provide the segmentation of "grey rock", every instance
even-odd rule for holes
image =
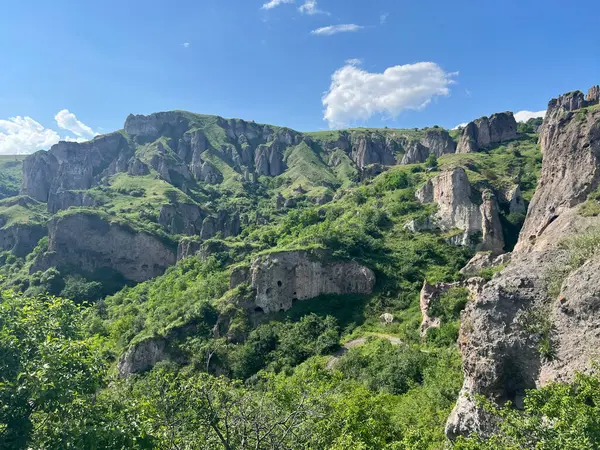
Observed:
[[[469,123],[462,131],[456,151],[458,153],[466,153],[475,152],[492,144],[506,141],[518,138],[517,129],[517,124],[512,112],[494,113],[490,118],[484,117]]]
[[[572,236],[581,236],[599,228],[600,220],[596,217],[583,217],[578,212],[578,207],[598,184],[600,112],[589,109],[582,114],[572,114],[586,103],[582,93],[576,91],[552,100],[541,133],[541,143],[544,154],[541,176],[518,242],[506,267],[486,284],[474,301],[469,303],[462,316],[459,345],[463,360],[464,383],[456,405],[447,422],[446,433],[450,439],[476,431],[484,435],[494,429],[494,422],[477,405],[474,397],[481,394],[500,405],[507,400],[520,405],[526,390],[543,386],[553,381],[571,381],[576,371],[589,371],[592,361],[597,359],[597,349],[600,344],[597,319],[599,300],[597,275],[600,270],[600,258],[592,252],[582,266],[569,270],[569,254],[560,243]],[[538,351],[542,335],[531,331],[531,323],[539,323],[548,320],[553,357],[549,358]],[[548,281],[556,279],[557,270],[565,272],[558,299],[548,294]]]
[[[428,148],[430,152],[439,157],[445,154],[456,152],[456,144],[450,135],[445,129],[438,128],[427,129],[425,136],[421,141],[422,145]]]
[[[250,268],[251,284],[256,293],[255,307],[265,313],[291,309],[295,301],[300,301],[326,294],[370,294],[375,284],[375,276],[371,270],[353,261],[327,261],[325,257],[312,255],[305,251],[286,251],[273,253],[257,258]]]
[[[438,210],[425,225],[414,222],[406,225],[405,228],[420,231],[427,229],[438,229],[445,231],[456,229],[463,230],[462,234],[457,235],[453,241],[458,245],[470,246],[482,250],[488,250],[497,254],[503,251],[504,242],[496,199],[488,189],[481,194],[481,206],[473,201],[480,194],[471,188],[466,172],[463,168],[456,168],[450,171],[446,171],[428,181],[425,185],[416,191],[416,198],[422,203],[437,203]],[[481,234],[481,243],[473,241]]]
[[[205,216],[198,205],[192,204],[166,204],[161,206],[159,217],[159,224],[168,232],[172,234],[178,234],[195,235],[200,234],[202,228],[202,224]]]
[[[158,362],[170,359],[167,349],[167,344],[165,339],[160,337],[147,338],[131,346],[121,357],[117,365],[118,372],[121,377],[125,377],[137,373],[141,373],[149,370]]]
[[[430,149],[421,143],[417,141],[410,141],[405,147],[405,153],[401,161],[401,165],[422,163],[426,160],[430,153]]]
[[[226,211],[222,210],[215,216],[209,216],[204,219],[200,233],[200,237],[203,241],[209,239],[217,235],[217,233],[222,233],[223,237],[234,236],[238,235],[241,231],[241,227],[240,218],[238,213],[233,213],[231,214]]]
[[[511,258],[511,252],[496,256],[490,252],[478,252],[473,257],[460,271],[461,274],[468,276],[474,276],[479,274],[484,269],[507,264]]]
[[[162,274],[168,267],[176,262],[176,251],[157,237],[144,232],[138,232],[122,224],[111,222],[95,214],[81,211],[63,216],[54,217],[48,224],[48,232],[49,240],[48,251],[35,266],[35,270],[44,270],[50,267],[75,267],[90,274],[99,269],[111,269],[121,274],[126,279],[139,283]]]

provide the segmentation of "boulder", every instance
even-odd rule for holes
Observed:
[[[372,271],[354,261],[330,261],[323,255],[315,255],[305,251],[285,251],[272,253],[257,258],[253,263],[250,269],[251,286],[256,292],[255,305],[256,310],[267,313],[290,309],[296,301],[300,301],[326,294],[371,294],[375,283],[375,277]]]

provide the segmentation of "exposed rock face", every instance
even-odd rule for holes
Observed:
[[[91,207],[100,205],[95,198],[84,191],[62,190],[52,193],[48,200],[48,211],[54,214],[59,211],[67,209],[71,207],[80,207],[82,206]]]
[[[590,106],[579,91],[552,100],[541,133],[541,142],[544,155],[542,171],[537,190],[530,205],[525,223],[510,263],[485,286],[474,302],[469,303],[462,317],[459,344],[463,359],[464,383],[456,405],[447,423],[446,432],[450,438],[476,431],[486,434],[494,424],[476,405],[473,395],[481,394],[500,404],[509,399],[519,406],[527,389],[543,386],[550,381],[570,381],[575,372],[588,369],[593,360],[597,360],[600,343],[598,316],[600,302],[598,292],[597,275],[600,268],[600,257],[591,254],[586,263],[566,274],[557,299],[548,293],[548,280],[557,279],[557,271],[568,270],[568,253],[559,244],[570,236],[579,236],[600,227],[600,219],[596,217],[583,217],[578,214],[578,206],[599,183],[600,151],[600,111],[593,109],[579,114],[572,111],[584,106]],[[550,353],[541,354],[539,350],[542,339],[549,339]]]
[[[501,204],[508,204],[509,213],[523,214],[527,211],[527,206],[523,197],[519,185],[515,185],[507,188],[499,192],[499,200]]]
[[[24,160],[24,168],[22,190],[23,194],[29,195],[39,201],[47,202],[50,197],[63,190],[79,190],[88,189],[93,186],[98,179],[116,169],[121,154],[131,156],[127,141],[119,132],[98,137],[91,141],[82,143],[60,141],[47,152],[38,152]],[[126,170],[126,166],[121,168]]]
[[[571,108],[590,106],[583,98],[583,94],[577,91],[550,101],[547,114],[540,135],[540,140],[544,157],[541,174],[536,192],[530,204],[526,221],[522,230],[517,248],[523,248],[534,244],[536,240],[552,222],[556,221],[561,215],[586,199],[588,194],[599,186],[600,174],[598,168],[600,164],[600,111],[591,111],[577,119]]]
[[[492,144],[501,142],[517,138],[517,124],[512,112],[494,113],[490,118],[484,117],[469,123],[462,131],[456,151],[458,153],[464,153],[475,152]]]
[[[60,267],[69,266],[91,273],[98,269],[112,269],[121,274],[126,279],[136,282],[141,282],[159,275],[176,262],[175,250],[168,246],[155,236],[142,232],[136,232],[123,225],[108,221],[94,214],[82,212],[52,219],[48,224],[49,243],[48,251],[35,269],[39,270],[54,266]]]
[[[456,153],[456,144],[447,131],[440,128],[438,129],[434,128],[427,130],[425,137],[421,140],[421,144],[429,149],[430,153],[434,154],[438,157],[448,153]]]
[[[195,256],[199,251],[201,247],[202,242],[196,239],[190,238],[184,238],[179,241],[177,252],[177,261],[181,260],[188,257]]]
[[[590,104],[598,104],[600,101],[600,86],[596,85],[589,89],[586,97],[586,101]]]
[[[395,165],[396,161],[395,157],[396,145],[395,141],[389,137],[385,138],[379,134],[373,133],[369,135],[359,135],[353,134],[352,141],[351,158],[359,168],[372,164],[391,165]]]
[[[239,214],[235,213],[229,213],[226,211],[222,210],[215,216],[209,216],[204,219],[202,223],[202,227],[200,232],[200,236],[202,240],[210,239],[219,233],[222,233],[223,237],[234,236],[238,235],[241,230],[241,226]]]
[[[482,270],[493,267],[507,264],[510,261],[511,253],[507,253],[497,256],[494,255],[490,252],[478,252],[473,257],[460,271],[461,274],[468,276],[474,276],[480,274]]]
[[[464,288],[468,289],[470,297],[473,298],[481,292],[482,287],[485,283],[484,278],[474,277],[467,280],[453,283],[439,283],[432,285],[425,280],[422,288],[420,292],[420,307],[422,319],[420,330],[421,337],[425,337],[429,329],[440,327],[441,323],[440,318],[430,316],[432,302],[438,301],[443,294],[447,293],[450,289],[457,288]]]
[[[401,161],[402,165],[411,164],[422,163],[426,160],[430,153],[430,149],[419,142],[415,141],[410,141],[405,147],[405,153]]]
[[[503,237],[496,200],[490,191],[483,191],[481,205],[474,203],[473,199],[478,197],[479,193],[471,188],[466,172],[460,167],[453,170],[444,172],[430,180],[416,192],[417,199],[423,203],[430,203],[434,202],[438,204],[438,211],[431,219],[431,225],[442,230],[459,229],[465,231],[455,242],[460,245],[476,246],[479,250],[486,250],[496,253],[501,253],[504,245]],[[481,242],[474,242],[478,235],[481,235]],[[418,225],[414,225],[413,229],[418,229]]]
[[[45,226],[36,224],[18,224],[12,226],[0,228],[0,251],[10,251],[18,257],[24,257],[30,253],[36,246],[39,240],[47,234],[47,229]],[[2,224],[0,220],[0,227]]]
[[[193,204],[169,204],[161,206],[159,217],[159,224],[163,226],[170,234],[178,234],[195,235],[200,234],[203,222],[205,216],[197,205]]]
[[[26,158],[23,162],[23,174],[22,187],[21,191],[24,195],[28,195],[36,200],[43,202],[47,202],[50,189],[56,171],[58,167],[58,163],[53,154],[45,151],[39,151]]]
[[[257,258],[252,264],[249,274],[251,286],[256,290],[255,307],[267,313],[290,309],[294,302],[316,297],[325,294],[367,294],[371,293],[375,283],[375,276],[371,270],[353,261],[326,261],[324,257],[312,255],[305,251],[290,251],[273,253]],[[240,281],[236,278],[235,284],[232,279],[232,286]]]
[[[126,377],[132,374],[144,372],[151,369],[158,362],[171,359],[166,349],[167,345],[165,338],[155,337],[153,338],[148,338],[130,347],[121,357],[117,365],[118,372],[121,377]]]

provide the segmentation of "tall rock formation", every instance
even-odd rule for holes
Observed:
[[[504,244],[502,229],[500,222],[497,202],[491,191],[487,190],[481,194],[471,187],[466,173],[463,168],[456,168],[450,171],[445,171],[430,180],[416,192],[417,199],[422,203],[434,203],[438,204],[438,210],[432,218],[430,226],[445,231],[456,229],[464,231],[452,241],[459,245],[473,246],[480,250],[490,251],[494,253],[502,253]],[[477,203],[480,198],[481,204]]]
[[[544,156],[541,176],[516,247],[506,268],[485,285],[475,301],[469,303],[462,316],[459,344],[463,359],[464,383],[456,405],[446,425],[446,433],[450,438],[476,431],[486,434],[493,425],[486,413],[477,407],[474,395],[483,395],[499,404],[509,400],[519,407],[527,389],[543,386],[552,381],[570,381],[576,371],[586,370],[596,358],[600,340],[597,317],[600,313],[600,297],[597,286],[597,275],[600,268],[600,255],[590,250],[582,255],[584,260],[573,266],[569,248],[561,245],[572,236],[581,238],[600,229],[600,217],[581,217],[578,207],[600,183],[600,109],[594,106],[598,103],[595,87],[590,92],[588,101],[579,90],[550,101],[540,138]]]
[[[465,153],[476,152],[483,148],[488,147],[489,145],[517,138],[517,124],[512,112],[505,112],[503,113],[496,113],[489,117],[483,117],[469,123],[462,131],[459,140],[456,153]]]

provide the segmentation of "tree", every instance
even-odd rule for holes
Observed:
[[[102,383],[106,368],[94,341],[83,337],[80,311],[71,301],[43,295],[30,298],[7,290],[0,296],[0,444],[2,448],[19,449],[32,447],[31,438],[39,427],[56,417],[66,414],[68,409],[95,392]]]

